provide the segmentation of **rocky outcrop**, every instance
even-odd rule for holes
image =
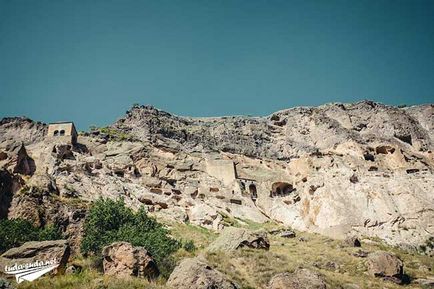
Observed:
[[[388,252],[378,251],[379,252],[372,253],[368,255],[367,265],[368,267],[368,273],[373,276],[378,277],[382,277],[393,280],[399,282],[403,279],[403,262],[396,256]]]
[[[12,174],[8,171],[3,169],[4,170],[0,170],[0,219],[3,219],[7,218],[9,210],[12,200],[14,193],[20,189],[23,184],[23,180],[19,176]]]
[[[28,118],[22,117],[7,117],[0,120],[0,147],[4,147],[6,151],[11,151],[15,147],[17,147],[23,143],[26,145],[41,141],[45,138],[46,131],[47,129],[46,125],[40,122],[36,122]]]
[[[263,249],[268,250],[270,246],[268,239],[265,233],[261,232],[252,232],[242,228],[226,227],[222,232],[218,238],[208,247],[208,251],[227,251],[234,250],[245,247],[250,248],[259,249]]]
[[[188,222],[218,231],[224,227],[226,217],[263,223],[271,219],[296,230],[313,232],[342,239],[349,235],[380,238],[389,244],[415,250],[428,247],[424,245],[433,234],[434,198],[431,189],[434,185],[433,105],[404,108],[393,107],[367,101],[353,104],[329,104],[317,107],[300,107],[279,111],[267,117],[231,117],[197,118],[175,116],[148,106],[134,106],[125,116],[109,127],[80,135],[79,142],[89,150],[55,146],[43,137],[45,126],[22,118],[5,119],[0,122],[0,151],[7,153],[7,159],[0,161],[0,166],[12,172],[16,164],[12,160],[24,141],[26,153],[34,160],[36,169],[33,174],[25,177],[21,173],[30,173],[25,168],[14,174],[25,179],[28,187],[40,187],[73,202],[90,202],[100,197],[113,198],[123,197],[128,206],[135,208],[144,205],[153,215],[181,222]],[[40,224],[44,223],[45,215],[35,202],[17,197],[17,202],[12,202],[13,211],[10,215],[23,215]],[[46,178],[52,179],[52,189],[47,189],[46,182],[38,182]],[[28,206],[34,208],[27,211],[14,209]],[[211,163],[226,164],[219,168]]]
[[[131,276],[150,279],[154,279],[159,276],[159,271],[155,262],[152,257],[144,247],[135,247],[126,242],[117,242],[105,247],[104,247],[102,252],[103,256],[103,264],[104,274],[120,277],[127,277]]]
[[[26,242],[22,246],[10,249],[4,253],[0,257],[0,264],[2,269],[6,266],[12,266],[16,264],[24,264],[33,263],[36,261],[49,261],[53,260],[59,264],[58,270],[63,270],[68,260],[70,252],[68,242],[65,240],[56,240],[52,241]]]
[[[33,159],[28,155],[24,145],[23,143],[17,151],[13,161],[11,162],[15,163],[13,170],[14,173],[18,173],[24,175],[33,175],[36,169],[35,163]]]
[[[8,219],[15,219],[19,218],[31,222],[34,226],[39,227],[50,225],[58,228],[64,237],[68,239],[72,254],[78,253],[83,235],[83,227],[87,209],[84,205],[79,203],[73,204],[64,203],[57,198],[53,197],[53,192],[47,189],[32,186],[23,189],[13,197],[9,210]],[[47,186],[51,186],[48,179],[41,178],[39,180]],[[41,180],[46,180],[42,182]]]
[[[276,275],[272,277],[269,283],[269,289],[324,289],[328,288],[324,279],[319,273],[312,271],[308,269],[299,269],[292,273],[281,273]]]
[[[355,247],[361,247],[361,243],[360,239],[356,236],[348,236],[343,240],[343,244],[344,246]]]
[[[168,279],[167,284],[170,288],[177,289],[202,289],[206,288],[221,289],[235,289],[239,288],[236,284],[227,279],[222,273],[212,268],[197,257],[195,258],[189,258],[182,260],[180,264],[177,266]]]

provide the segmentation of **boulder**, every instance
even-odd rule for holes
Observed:
[[[13,248],[7,251],[0,256],[0,268],[4,268],[6,266],[12,266],[16,264],[20,265],[23,264],[32,263],[36,261],[49,261],[53,260],[59,263],[59,266],[57,270],[63,270],[69,258],[70,250],[67,240],[53,240],[51,241],[39,241],[25,242],[22,246]]]
[[[280,237],[285,238],[294,238],[296,237],[296,233],[294,231],[288,230],[286,231],[284,231],[279,234]]]
[[[68,275],[76,274],[80,273],[82,270],[82,266],[77,264],[72,264],[68,266],[65,271],[65,274],[70,274]]]
[[[180,264],[177,266],[168,279],[167,284],[170,288],[183,289],[206,289],[210,288],[215,289],[234,289],[239,288],[237,285],[230,281],[220,272],[212,268],[197,257],[195,258],[189,258],[182,260]]]
[[[61,160],[67,159],[74,160],[75,158],[72,149],[72,145],[66,144],[58,144],[54,145],[52,150],[52,154],[56,159]]]
[[[115,242],[108,246],[104,247],[102,252],[103,256],[103,266],[104,274],[122,277],[126,277],[131,276],[150,279],[155,279],[160,274],[155,261],[145,248],[141,247],[135,247],[127,242]]]
[[[208,229],[215,230],[219,230],[223,228],[221,223],[223,218],[217,211],[214,207],[204,203],[200,203],[195,205],[188,210],[188,215],[189,219],[192,224],[204,227]]]
[[[281,273],[276,275],[272,277],[269,283],[269,289],[326,289],[327,287],[323,277],[319,273],[312,271],[308,269],[299,269],[292,273]]]
[[[434,277],[429,277],[425,279],[420,278],[413,281],[412,282],[416,284],[418,284],[423,288],[434,288]]]
[[[229,227],[224,229],[220,235],[208,248],[209,251],[222,251],[235,250],[239,248],[245,247],[257,249],[263,249],[268,250],[270,246],[269,241],[265,233],[260,232],[252,232],[246,229],[233,227]]]
[[[354,236],[348,236],[344,239],[343,244],[344,246],[355,247],[361,247],[361,243],[358,237]]]
[[[12,172],[17,173],[24,175],[33,175],[36,169],[36,166],[34,160],[28,155],[24,145],[23,143],[17,151],[16,154],[13,159],[13,162],[15,165]]]
[[[340,288],[345,289],[360,289],[361,287],[359,285],[355,284],[348,283],[348,284],[341,285],[343,286]]]
[[[368,271],[369,274],[376,277],[385,277],[389,279],[393,278],[397,280],[401,280],[403,276],[403,262],[396,256],[388,252],[382,251],[378,251],[368,255],[367,261]]]

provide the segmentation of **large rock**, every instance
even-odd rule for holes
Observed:
[[[326,283],[323,277],[319,273],[306,269],[299,269],[292,273],[281,273],[276,275],[272,277],[269,283],[269,289],[326,289],[327,287]]]
[[[103,248],[103,264],[104,274],[122,277],[126,277],[131,276],[152,279],[158,277],[159,271],[154,260],[144,247],[135,247],[127,242],[116,242]]]
[[[38,242],[34,241],[25,243],[19,247],[13,248],[7,251],[0,256],[0,268],[4,268],[6,266],[11,266],[17,264],[19,265],[22,264],[32,263],[36,261],[49,261],[54,260],[60,264],[57,270],[63,270],[69,258],[70,250],[67,240],[54,240],[52,241],[40,241]]]
[[[263,249],[268,250],[270,245],[267,237],[266,233],[260,232],[252,232],[246,229],[233,227],[229,227],[224,229],[220,235],[208,248],[209,251],[222,251],[235,250],[239,248],[245,247],[259,249]]]
[[[403,262],[396,256],[390,253],[382,251],[378,251],[368,255],[367,262],[368,270],[369,274],[376,277],[380,277],[393,278],[397,280],[401,280],[403,276]]]
[[[33,175],[36,169],[36,166],[34,160],[28,155],[25,147],[23,143],[19,149],[17,151],[15,156],[13,162],[15,165],[13,169],[14,173],[17,173],[25,175]]]
[[[343,240],[343,244],[344,246],[355,247],[361,247],[361,243],[359,238],[356,236],[348,236]]]
[[[209,205],[204,203],[200,203],[188,209],[188,213],[189,221],[193,224],[201,226],[209,229],[218,230],[223,228],[222,224],[221,226],[222,217],[217,211],[216,209]]]
[[[220,272],[212,268],[197,257],[195,258],[188,258],[183,260],[175,269],[170,276],[167,282],[168,286],[175,289],[234,289],[239,288],[236,284],[230,281]]]
[[[9,209],[11,205],[12,199],[15,192],[22,186],[23,182],[21,178],[17,175],[13,175],[7,170],[0,170],[0,219],[7,218]]]

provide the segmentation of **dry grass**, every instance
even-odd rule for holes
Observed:
[[[369,252],[384,250],[392,252],[399,256],[404,262],[405,273],[411,278],[426,278],[430,272],[423,272],[419,269],[421,265],[434,269],[434,262],[433,258],[407,252],[380,244],[363,244],[362,248],[343,247],[339,241],[315,234],[297,232],[297,238],[287,239],[276,236],[269,236],[271,246],[269,251],[247,249],[243,249],[233,252],[206,253],[206,257],[210,263],[245,288],[265,288],[273,275],[283,272],[291,272],[300,267],[314,269],[323,274],[331,288],[339,288],[345,284],[357,284],[362,288],[378,289],[421,288],[416,284],[405,285],[399,285],[366,275],[366,259],[353,256],[359,249]],[[300,241],[298,237],[303,237],[306,241]]]
[[[204,254],[209,263],[245,289],[250,288],[265,288],[273,275],[282,272],[291,272],[300,267],[309,268],[316,270],[323,274],[332,289],[351,283],[358,285],[362,288],[377,289],[406,289],[421,288],[416,285],[399,285],[366,275],[366,259],[353,256],[360,248],[342,247],[341,242],[316,234],[297,232],[297,238],[287,239],[272,235],[269,235],[271,246],[269,251],[248,249],[243,249],[232,252],[209,253],[204,250],[218,235],[213,232],[193,225],[173,224],[171,228],[174,238],[193,241],[198,249],[194,252],[188,252],[181,250],[174,255],[176,260],[200,254]],[[118,289],[141,288],[159,289],[166,288],[164,280],[160,279],[153,283],[138,278],[122,279],[104,276],[92,267],[90,260],[79,260],[85,269],[81,274],[50,277],[44,277],[32,283],[26,282],[16,286],[19,289],[28,289],[32,288],[41,289],[75,289],[79,288],[90,289]],[[404,262],[404,271],[412,278],[425,278],[433,273],[420,270],[421,265],[434,269],[434,259],[426,256],[410,253],[378,243],[373,242],[372,244],[363,243],[361,249],[368,252],[379,250],[386,250],[397,254]],[[274,223],[259,224],[241,220],[232,220],[236,225],[255,230],[269,230],[280,227]],[[299,241],[301,236],[307,241]]]

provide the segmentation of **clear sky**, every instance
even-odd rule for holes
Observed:
[[[388,104],[434,103],[434,0],[322,0],[312,1],[203,0],[141,1],[125,0],[0,0],[0,117],[22,115],[41,121],[72,120],[82,129],[87,129],[89,125],[107,125],[119,118],[133,103],[150,104],[178,115],[207,116],[240,114],[265,115],[284,108],[301,105],[316,105],[328,102],[352,102],[364,99],[370,99]]]

